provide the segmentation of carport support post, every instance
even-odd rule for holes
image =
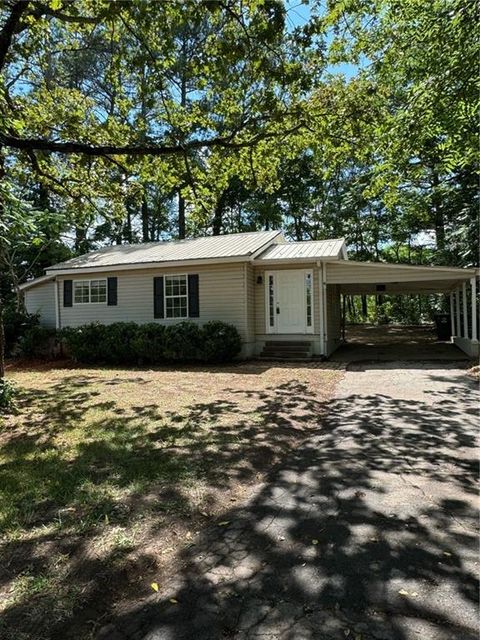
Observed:
[[[467,303],[467,293],[466,282],[464,282],[462,286],[463,313],[463,324],[464,338],[468,338],[468,326]]]
[[[459,337],[461,336],[461,330],[460,309],[460,288],[457,288],[456,293],[456,331],[455,335]]]
[[[449,297],[450,299],[450,310],[451,330],[451,334],[452,338],[456,335],[455,331],[455,327],[454,306],[454,294],[455,293],[451,292]]]
[[[476,277],[472,277],[470,283],[471,281],[471,301],[472,323],[472,341],[478,341],[477,322],[477,305],[476,294],[477,296],[476,287]]]

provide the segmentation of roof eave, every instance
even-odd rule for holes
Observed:
[[[28,290],[28,289],[39,285],[46,282],[54,280],[55,276],[56,275],[53,274],[41,276],[32,280],[27,281],[19,285],[19,290],[22,291]]]

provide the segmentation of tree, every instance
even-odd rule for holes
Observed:
[[[469,186],[478,172],[477,122],[478,118],[478,84],[476,74],[479,34],[479,3],[466,0],[435,0],[427,4],[413,0],[377,0],[366,2],[349,1],[331,4],[327,20],[336,33],[331,49],[336,61],[366,62],[362,74],[371,80],[379,94],[384,96],[385,110],[375,124],[376,136],[376,157],[373,165],[375,174],[368,196],[381,193],[386,206],[400,218],[405,217],[403,227],[413,226],[419,229],[434,230],[437,248],[436,260],[460,264],[474,264],[477,260],[478,237],[473,230],[478,227],[478,202]],[[467,241],[458,252],[460,237]]]

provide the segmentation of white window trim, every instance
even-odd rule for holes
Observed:
[[[276,303],[275,297],[276,289],[276,281],[275,272],[269,271],[264,273],[265,305],[265,314],[266,334],[272,334],[276,333],[277,324]],[[274,308],[274,324],[272,327],[270,324],[270,277],[274,278],[273,279],[274,301],[273,300]]]
[[[303,275],[304,289],[304,331],[302,335],[314,334],[315,322],[315,298],[314,275],[314,269],[308,269],[298,270],[296,269],[290,269],[290,271],[301,271]],[[264,278],[265,313],[265,324],[266,334],[279,334],[276,309],[274,315],[274,326],[270,327],[269,286],[269,277],[273,275],[274,297],[274,307],[277,303],[276,297],[277,285],[277,280],[276,275],[288,270],[278,270],[276,271],[264,271]],[[306,288],[306,275],[311,274],[311,283],[312,281],[311,291],[312,323],[310,327],[307,326],[307,311]]]
[[[188,278],[188,274],[185,273],[181,274],[164,274],[164,319],[169,321],[173,321],[186,320],[189,318],[189,293]],[[186,316],[182,316],[170,317],[167,316],[167,298],[177,298],[179,297],[186,297]],[[171,295],[167,296],[166,289],[167,291],[167,278],[177,278],[184,277],[186,284],[186,295]]]
[[[84,278],[81,279],[73,280],[72,285],[72,304],[81,306],[84,305],[107,305],[108,299],[108,278],[90,278],[92,279]],[[105,281],[106,297],[104,302],[91,302],[91,281]],[[75,284],[80,282],[89,282],[89,302],[75,302]]]

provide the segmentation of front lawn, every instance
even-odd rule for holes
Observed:
[[[316,425],[341,373],[321,364],[271,366],[267,363],[248,363],[235,366],[152,370],[110,369],[39,365],[11,368],[7,373],[21,388],[17,414],[0,420],[0,636],[15,640],[93,638],[114,607],[125,607],[151,591],[151,582],[159,582],[178,568],[180,549],[195,542],[196,533],[204,526],[221,521],[222,510],[234,502],[245,501],[272,466]]]

